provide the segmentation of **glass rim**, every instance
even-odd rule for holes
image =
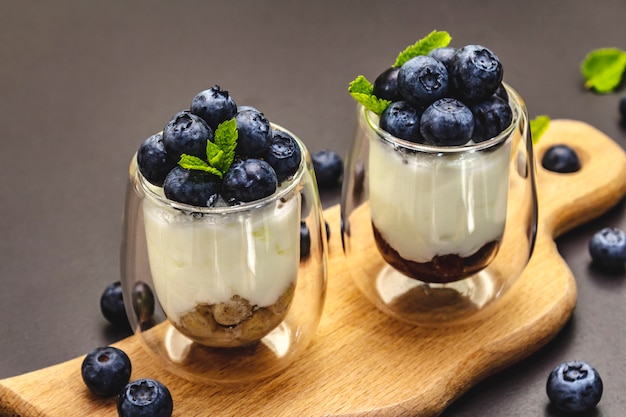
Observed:
[[[399,138],[387,132],[381,128],[376,120],[379,116],[359,104],[359,115],[364,118],[368,126],[376,133],[379,138],[388,143],[416,152],[435,154],[460,154],[488,149],[497,146],[508,139],[515,128],[521,119],[524,108],[522,100],[519,94],[510,86],[503,82],[502,84],[507,92],[509,99],[509,104],[512,109],[513,115],[511,123],[501,132],[496,136],[478,143],[449,146],[441,146],[418,143]]]
[[[283,199],[297,189],[307,168],[307,160],[308,150],[304,144],[297,135],[279,125],[274,123],[270,123],[272,129],[281,130],[293,137],[300,148],[301,152],[301,157],[300,164],[297,171],[287,181],[290,183],[282,189],[280,185],[274,193],[266,197],[249,202],[240,203],[235,205],[212,207],[196,206],[172,200],[156,192],[154,188],[161,188],[150,183],[141,173],[139,169],[136,165],[136,152],[133,157],[133,160],[136,182],[135,190],[151,198],[159,203],[172,209],[187,213],[222,215],[245,212],[266,206],[277,200]]]

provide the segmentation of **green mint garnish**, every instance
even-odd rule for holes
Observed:
[[[425,55],[436,48],[449,46],[451,39],[451,37],[448,32],[434,30],[425,37],[419,40],[414,44],[409,46],[397,56],[395,63],[392,65],[395,67],[400,67],[407,61],[419,55]]]
[[[532,138],[533,145],[537,143],[542,135],[546,132],[550,124],[550,120],[549,116],[545,115],[539,115],[530,121],[530,127]]]
[[[373,93],[373,85],[364,76],[360,75],[349,84],[348,91],[355,100],[361,104],[367,109],[378,115],[380,115],[391,102],[391,101],[378,98]]]
[[[581,65],[581,70],[585,80],[585,87],[602,94],[609,93],[615,90],[620,83],[626,71],[626,52],[618,48],[600,48],[592,51],[586,56]]]
[[[195,170],[199,170],[211,173],[221,178],[229,169],[234,159],[237,142],[238,134],[236,126],[236,120],[233,118],[218,125],[213,142],[207,140],[206,155],[206,161],[198,157],[185,154],[181,155],[178,165],[186,169]]]

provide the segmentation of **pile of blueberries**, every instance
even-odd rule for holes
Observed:
[[[293,137],[287,132],[274,128],[262,112],[251,106],[238,106],[228,92],[216,86],[200,92],[193,98],[189,109],[178,112],[167,123],[162,132],[152,135],[141,144],[137,153],[137,162],[140,173],[151,183],[163,188],[166,198],[194,206],[211,207],[218,203],[220,195],[226,204],[233,205],[258,200],[274,193],[279,184],[297,171],[301,160],[301,149]],[[237,121],[236,126],[238,134],[235,160],[222,178],[209,172],[181,167],[178,163],[183,154],[206,160],[207,141],[214,141],[215,132],[220,124],[233,118]]]
[[[513,113],[508,100],[508,94],[502,83],[503,67],[498,57],[489,49],[480,45],[467,45],[458,49],[451,47],[436,48],[427,54],[411,58],[399,67],[388,68],[377,77],[373,86],[373,93],[376,97],[393,102],[381,113],[379,124],[382,129],[397,137],[408,141],[438,146],[460,146],[472,141],[476,143],[485,141],[496,136],[512,123]]]

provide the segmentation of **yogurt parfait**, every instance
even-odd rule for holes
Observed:
[[[204,346],[217,347],[237,347],[261,340],[284,321],[292,305],[297,287],[301,258],[300,229],[315,200],[307,183],[308,174],[305,145],[289,131],[270,122],[262,112],[252,107],[238,107],[228,92],[216,86],[195,95],[189,108],[174,115],[161,132],[154,134],[141,144],[136,155],[136,189],[142,196],[141,209],[150,274],[158,300],[169,322],[184,336]]]

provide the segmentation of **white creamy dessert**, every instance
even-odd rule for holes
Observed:
[[[469,257],[491,242],[499,242],[503,234],[506,216],[511,143],[507,141],[491,150],[447,154],[399,151],[393,143],[378,137],[370,142],[369,171],[369,195],[373,225],[384,241],[404,260],[420,263],[430,262],[437,257],[453,255],[463,258]]]
[[[243,300],[253,309],[247,313],[252,314],[259,309],[275,305],[286,294],[293,290],[298,272],[300,244],[300,197],[298,193],[290,193],[287,199],[273,198],[265,205],[256,205],[244,210],[225,206],[223,215],[201,215],[187,213],[167,206],[153,199],[146,199],[143,208],[149,262],[156,292],[163,309],[171,321],[180,326],[184,316],[201,307],[232,304],[233,299]],[[207,329],[199,338],[208,337],[214,329]],[[225,328],[239,323],[221,323]],[[246,335],[236,334],[232,337],[246,339]],[[190,337],[194,337],[194,330],[188,328]],[[276,324],[267,326],[266,333]],[[279,323],[282,316],[276,318]]]

